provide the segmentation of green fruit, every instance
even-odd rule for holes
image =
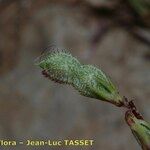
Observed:
[[[72,83],[74,76],[74,70],[75,72],[76,68],[79,68],[80,64],[78,60],[75,58],[71,56],[72,55],[63,51],[56,51],[58,52],[53,52],[49,53],[39,61],[36,64],[42,68],[44,70],[46,70],[49,75],[49,77],[55,81],[60,81],[61,83],[72,84]]]
[[[122,103],[122,99],[118,92],[116,88],[110,80],[102,71],[91,65],[82,65],[79,70],[78,73],[77,78],[74,79],[73,85],[81,94],[82,95],[93,98],[99,99],[105,101],[107,101],[114,104],[118,106],[120,106],[124,103]]]
[[[141,146],[143,150],[150,150],[150,124],[143,120],[144,119],[139,119],[131,112],[133,111],[128,110],[126,113],[126,121],[128,125],[129,125],[132,132],[135,137],[136,138],[138,142]]]
[[[81,65],[79,61],[70,54],[63,51],[56,51],[58,52],[53,52],[49,53],[39,61],[36,64],[46,71],[47,75],[52,80],[59,83],[64,83],[72,85],[75,89],[79,91],[81,95],[109,102],[114,104],[117,106],[122,106],[123,104],[123,100],[119,93],[117,89],[107,76],[99,69],[91,65]]]

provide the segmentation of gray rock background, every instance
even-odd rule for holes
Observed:
[[[13,139],[17,140],[34,139],[94,139],[94,143],[93,147],[83,147],[82,149],[95,150],[101,149],[104,150],[127,150],[140,149],[124,120],[124,110],[103,102],[81,96],[70,86],[60,85],[43,78],[40,68],[34,65],[34,60],[40,55],[44,48],[51,44],[55,44],[58,47],[67,49],[82,62],[88,64],[92,64],[100,68],[106,72],[118,86],[121,94],[126,96],[130,99],[135,99],[136,104],[146,120],[150,120],[150,85],[150,47],[131,36],[129,32],[120,27],[114,27],[109,30],[96,45],[93,49],[90,42],[98,23],[97,18],[87,14],[87,11],[83,4],[74,6],[75,1],[47,1],[43,2],[39,0],[35,2],[31,1],[17,1],[1,4],[0,19],[1,17],[0,26],[0,139]],[[22,150],[26,149],[24,146],[18,146],[13,149]],[[63,149],[81,149],[80,147],[64,147]],[[54,149],[47,147],[38,147],[37,149]],[[94,5],[99,2],[95,1]],[[27,149],[35,149],[31,147]]]

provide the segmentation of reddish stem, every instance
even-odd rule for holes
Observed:
[[[125,107],[132,112],[137,119],[142,119],[143,121],[143,117],[142,116],[137,109],[133,100],[131,100],[129,101],[125,96],[124,98],[124,107]]]

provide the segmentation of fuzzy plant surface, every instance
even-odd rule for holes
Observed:
[[[144,150],[150,150],[150,124],[145,121],[140,117],[138,117],[130,110],[128,110],[125,115],[125,117],[126,121],[130,128],[133,134],[138,142],[142,148]]]
[[[123,104],[123,99],[120,95],[117,88],[116,87],[112,82],[109,77],[105,75],[105,74],[102,70],[95,67],[91,65],[85,65],[81,64],[78,60],[69,53],[64,51],[54,51],[46,54],[35,63],[43,69],[43,74],[51,80],[59,83],[72,85],[81,95],[88,97],[94,98],[100,100],[109,102],[117,106],[122,106]]]

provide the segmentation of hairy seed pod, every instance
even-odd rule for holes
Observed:
[[[60,83],[72,84],[73,79],[75,78],[74,75],[75,70],[77,70],[78,69],[80,65],[79,61],[75,58],[71,56],[72,55],[63,51],[56,51],[58,52],[53,52],[49,53],[39,61],[36,64],[40,66],[42,69],[46,71],[49,76],[50,79],[57,82],[58,81]]]
[[[91,65],[82,65],[78,70],[78,74],[76,79],[74,80],[73,85],[81,94],[82,95],[93,98],[99,99],[105,101],[107,101],[114,104],[118,106],[122,106],[123,104],[122,99],[118,92],[118,91],[111,81],[110,80],[102,71]]]
[[[125,118],[128,125],[129,125],[132,132],[135,137],[142,148],[144,150],[150,150],[150,124],[145,121],[142,119],[137,118],[134,113],[130,110],[129,109],[126,113]]]
[[[62,51],[56,51],[58,52],[53,52],[46,55],[47,56],[43,58],[36,64],[38,65],[44,70],[44,74],[50,78],[48,79],[50,79],[56,82],[61,83],[71,84],[77,90],[81,93],[79,94],[89,97],[99,99],[105,101],[107,101],[116,105],[117,106],[122,106],[123,104],[123,100],[121,96],[119,94],[117,89],[107,76],[99,69],[91,65],[81,65],[79,61],[70,54]]]

